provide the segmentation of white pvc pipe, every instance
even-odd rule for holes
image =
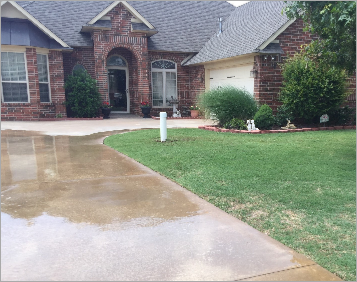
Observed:
[[[165,142],[167,138],[167,113],[165,112],[160,112],[160,132],[161,142]]]

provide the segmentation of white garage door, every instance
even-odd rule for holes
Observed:
[[[250,70],[254,67],[251,65],[246,66],[236,67],[231,68],[212,70],[210,70],[210,89],[212,89],[221,86],[225,86],[230,85],[235,87],[244,88],[253,95],[254,91],[254,78],[250,78]]]

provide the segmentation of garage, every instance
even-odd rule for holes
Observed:
[[[221,69],[210,69],[210,89],[218,87],[226,86],[230,85],[239,88],[244,88],[253,95],[254,91],[254,78],[250,77],[250,71],[253,67],[253,65],[247,65],[243,66]]]

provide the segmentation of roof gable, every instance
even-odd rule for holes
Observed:
[[[22,7],[20,5],[13,1],[3,1],[1,4],[2,8],[5,5],[12,5],[12,8],[8,7],[9,16],[12,18],[16,17],[20,17],[20,14],[24,16],[20,18],[22,19],[27,19],[48,36],[57,42],[63,47],[69,47],[66,43],[55,34],[39,21],[28,12]],[[1,16],[3,17],[7,17],[7,15],[2,13]],[[13,11],[15,9],[17,12]]]
[[[115,1],[112,3],[87,23],[90,24],[94,24],[109,12],[119,4],[121,3],[132,15],[141,21],[150,29],[155,29],[155,27],[148,21],[134,8],[125,1]]]
[[[186,65],[196,64],[228,58],[251,53],[258,52],[266,47],[282,32],[294,21],[289,21],[285,14],[281,13],[285,4],[283,1],[252,1],[237,8],[223,24],[223,31],[220,35],[215,34],[208,40],[199,53],[186,63]]]
[[[12,5],[7,1],[3,1],[5,2],[1,2],[1,17],[23,19],[27,19],[27,17],[21,12]]]
[[[180,52],[198,52],[209,39],[216,30],[218,17],[227,18],[236,7],[224,1],[128,1],[127,3],[134,9],[156,29],[148,31],[152,36],[148,38],[148,50],[154,50]],[[32,1],[24,5],[24,9],[30,13],[51,30],[70,46],[94,46],[89,33],[81,32],[82,28],[104,11],[107,8],[115,2],[111,1]],[[133,30],[145,31],[143,26],[134,25],[138,22],[134,22]]]

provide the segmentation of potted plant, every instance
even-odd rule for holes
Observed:
[[[199,113],[199,107],[195,105],[191,106],[190,105],[191,117],[197,118],[195,117],[198,117]]]
[[[103,119],[107,119],[111,118],[109,117],[111,110],[112,106],[108,103],[110,102],[105,102],[105,100],[102,104],[102,109]]]
[[[150,118],[150,112],[151,108],[149,104],[149,101],[144,101],[146,102],[141,102],[141,109],[143,114],[144,114],[143,118]]]

